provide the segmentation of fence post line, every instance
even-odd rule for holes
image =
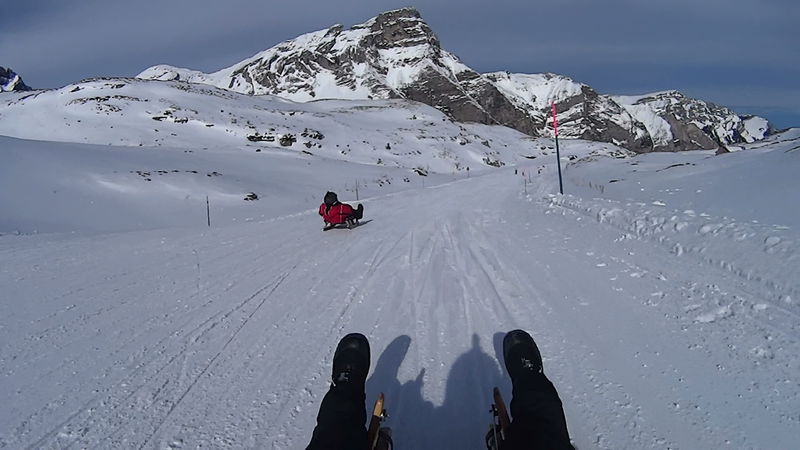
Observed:
[[[206,196],[207,215],[207,223],[209,228],[211,226],[210,215],[210,209],[209,198],[210,197]]]

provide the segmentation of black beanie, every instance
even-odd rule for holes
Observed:
[[[337,195],[333,192],[329,191],[325,194],[324,198],[324,202],[327,206],[331,206],[338,202],[338,200]]]

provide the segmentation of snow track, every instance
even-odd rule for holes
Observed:
[[[517,327],[529,330],[542,348],[546,372],[561,393],[571,434],[579,448],[792,448],[800,429],[799,353],[795,286],[789,270],[761,274],[743,258],[730,271],[706,252],[674,252],[675,244],[692,247],[679,231],[631,232],[624,217],[605,206],[578,204],[579,200],[531,200],[509,171],[367,200],[368,220],[359,229],[321,232],[314,211],[263,222],[206,230],[172,229],[81,237],[62,235],[0,238],[0,282],[4,292],[0,307],[0,448],[303,448],[309,439],[319,404],[327,388],[332,354],[339,337],[354,330],[367,334],[372,344],[372,372],[367,384],[368,398],[385,391],[395,439],[402,448],[481,448],[487,423],[492,386],[499,385],[510,400],[510,385],[499,358],[502,334]],[[780,255],[795,255],[789,230],[780,243]]]

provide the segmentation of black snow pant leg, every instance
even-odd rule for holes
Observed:
[[[321,404],[317,418],[317,423],[307,450],[368,450],[367,433],[365,425],[366,419],[365,394],[331,386]]]
[[[555,388],[543,373],[522,385],[514,388],[510,409],[512,420],[506,440],[501,450],[521,450],[542,449],[555,450],[559,449],[572,450],[561,401]]]

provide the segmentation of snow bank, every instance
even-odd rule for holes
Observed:
[[[625,203],[611,200],[593,199],[582,199],[571,196],[552,196],[548,199],[550,207],[564,207],[594,219],[598,222],[612,225],[623,232],[619,239],[645,239],[662,245],[678,256],[688,255],[700,259],[709,265],[731,273],[759,287],[758,297],[783,310],[787,310],[791,316],[800,315],[800,306],[793,299],[800,298],[800,241],[796,232],[786,227],[738,221],[727,217],[715,217],[690,210],[677,211],[665,209],[663,203]],[[800,332],[800,324],[788,320],[787,327]]]

